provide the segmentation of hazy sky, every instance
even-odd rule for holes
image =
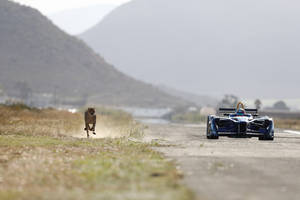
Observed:
[[[50,14],[65,10],[73,9],[75,8],[86,7],[92,5],[102,5],[100,4],[107,5],[115,5],[117,6],[122,4],[123,3],[130,1],[131,0],[12,0],[35,8],[39,10],[43,13],[47,15]]]

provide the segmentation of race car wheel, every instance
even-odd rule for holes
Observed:
[[[259,136],[258,139],[261,140],[265,140],[265,136]]]
[[[217,135],[212,135],[211,132],[211,127],[209,121],[209,116],[207,119],[207,134],[206,132],[207,139],[219,139],[219,136]]]
[[[274,136],[272,135],[273,136],[269,135],[265,135],[263,136],[259,136],[259,140],[268,140],[273,141],[274,140]]]
[[[219,136],[211,136],[207,139],[219,139]]]
[[[209,139],[210,135],[210,128],[209,121],[209,117],[207,117],[207,125],[206,129],[207,127],[206,132],[207,139]]]

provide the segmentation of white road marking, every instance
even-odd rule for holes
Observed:
[[[300,136],[300,132],[298,131],[288,130],[284,130],[285,133],[295,134],[299,134]]]

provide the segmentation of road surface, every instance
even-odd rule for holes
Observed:
[[[275,133],[275,137],[274,141],[260,141],[256,138],[247,139],[243,138],[232,138],[222,137],[218,140],[207,140],[205,134],[205,126],[177,125],[174,124],[156,125],[151,124],[145,134],[146,140],[157,140],[161,143],[172,144],[168,147],[160,147],[156,149],[175,161],[178,165],[178,167],[184,174],[184,182],[195,191],[199,200],[269,200],[300,200],[300,135],[285,133]]]

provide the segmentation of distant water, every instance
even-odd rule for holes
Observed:
[[[121,109],[129,113],[138,121],[142,123],[151,124],[167,124],[171,123],[167,120],[163,119],[163,116],[173,111],[169,108],[158,109],[160,108],[154,109],[156,108],[141,108],[127,107],[123,107],[119,109]]]
[[[153,108],[143,108],[125,107],[124,107],[119,108],[131,114],[133,117],[138,118],[161,118],[165,115],[171,112],[173,110],[170,108],[157,109]]]
[[[142,123],[149,124],[168,124],[171,122],[169,121],[164,119],[156,118],[136,118],[136,120]]]
[[[122,107],[124,108],[118,108],[120,109],[131,114],[136,120],[142,123],[151,124],[168,124],[171,122],[162,118],[165,114],[167,114],[173,110],[167,108],[165,109],[159,109],[141,108],[131,108],[125,107],[127,108]],[[74,108],[61,108],[59,109],[66,110],[69,112],[74,113],[78,112],[78,109]]]

